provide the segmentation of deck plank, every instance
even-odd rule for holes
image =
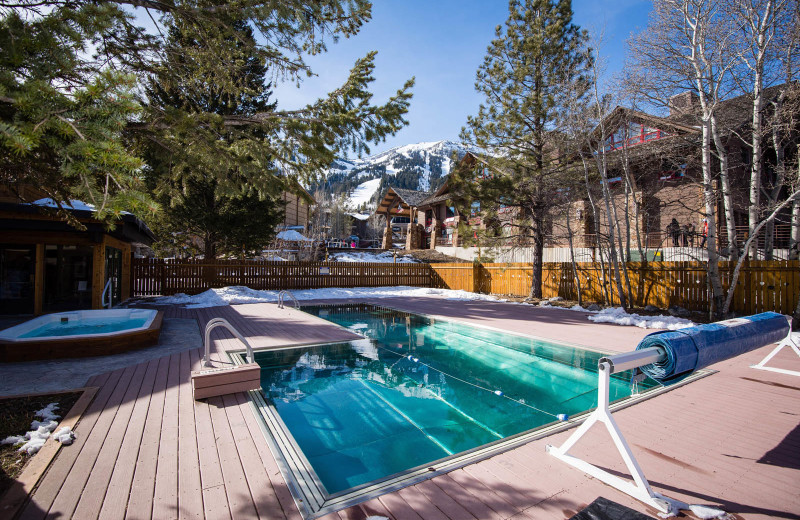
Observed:
[[[102,506],[103,500],[120,454],[120,450],[136,403],[136,396],[140,394],[149,363],[143,363],[137,366],[131,381],[114,418],[108,433],[85,485],[86,489],[91,490],[91,493],[81,493],[73,516],[79,518],[97,517]]]
[[[114,419],[125,397],[128,397],[129,391],[134,374],[138,372],[138,366],[134,365],[126,368],[122,374],[108,402],[91,432],[78,458],[73,466],[67,479],[56,497],[47,516],[58,516],[69,517],[73,514],[87,482],[96,463],[102,447],[107,440],[111,443],[115,442],[116,431],[111,432]],[[132,383],[137,393],[141,382],[139,381]]]
[[[259,518],[270,519],[285,518],[279,501],[271,485],[266,469],[262,463],[255,442],[251,435],[243,415],[252,412],[247,404],[241,406],[236,395],[229,394],[222,397],[223,403],[233,438],[234,446],[238,452],[238,456],[241,461],[246,479],[246,485],[249,489]]]
[[[155,491],[153,499],[153,518],[177,518],[179,506],[178,473],[179,431],[178,427],[179,417],[179,385],[180,355],[172,355],[169,359],[167,382],[164,397],[164,404],[155,481]]]
[[[135,519],[152,518],[152,506],[155,483],[156,469],[163,416],[164,402],[169,366],[169,357],[161,357],[159,361],[143,434],[136,463],[131,491],[127,501],[126,518]]]
[[[254,501],[247,483],[247,479],[238,453],[222,397],[209,397],[208,402],[211,419],[213,423],[215,440],[221,468],[224,485],[232,518],[256,518],[258,514],[254,506]]]
[[[219,455],[217,449],[215,434],[208,403],[203,401],[195,401],[195,424],[197,440],[199,464],[201,475],[202,495],[205,518],[231,518],[231,513],[226,493]]]
[[[178,436],[178,491],[179,519],[198,519],[203,517],[203,502],[197,443],[195,431],[194,403],[190,378],[193,360],[198,358],[198,350],[182,352],[180,356],[180,378],[178,423],[179,427]]]
[[[253,413],[245,413],[243,415],[250,434],[251,438],[260,440],[256,445],[257,450],[261,458],[261,463],[265,468],[274,492],[282,510],[283,515],[290,520],[301,520],[301,516],[290,491],[281,473],[277,462],[271,452],[269,447],[264,439],[264,434],[261,430],[258,421]],[[235,396],[241,406],[250,406],[249,400],[244,394],[238,393]]]
[[[123,518],[133,480],[133,476],[153,388],[159,363],[158,359],[153,359],[147,365],[147,369],[142,382],[138,397],[134,405],[134,409],[130,417],[130,424],[126,431],[113,472],[108,485],[99,515],[100,519],[116,519]]]

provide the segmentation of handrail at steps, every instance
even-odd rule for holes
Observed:
[[[223,327],[227,329],[232,333],[245,345],[247,352],[247,363],[254,363],[253,351],[251,346],[247,340],[226,320],[223,318],[214,318],[207,323],[205,332],[203,366],[212,367],[213,365],[210,360],[210,334],[213,329],[219,327]]]
[[[107,291],[109,295],[108,306],[109,310],[113,304],[113,296],[111,292],[111,285],[113,279],[109,278],[105,285],[105,286],[101,295],[101,307],[104,308],[106,307],[106,301],[105,297]]]
[[[284,308],[284,302],[283,304],[284,295],[288,295],[293,301],[295,305],[295,308],[299,308],[299,303],[295,296],[290,291],[286,290],[281,290],[278,295],[278,308]]]

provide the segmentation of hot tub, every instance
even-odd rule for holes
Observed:
[[[38,317],[13,327],[0,331],[0,362],[22,361],[60,358],[83,357],[113,354],[152,345],[158,341],[163,317],[163,313],[155,310],[145,309],[108,309],[65,312],[50,314]]]

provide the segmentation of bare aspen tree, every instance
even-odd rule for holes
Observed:
[[[666,97],[686,91],[693,91],[698,97],[700,108],[698,124],[701,130],[700,154],[701,160],[703,198],[708,226],[708,237],[706,244],[708,258],[707,267],[714,313],[720,316],[724,303],[724,294],[719,271],[719,258],[716,216],[717,210],[717,193],[715,189],[712,162],[713,121],[716,114],[729,65],[719,60],[726,37],[717,24],[720,18],[720,3],[708,0],[664,0],[656,2],[648,28],[631,40],[631,48],[635,50],[627,83],[632,90],[656,105],[664,106]]]
[[[748,219],[748,234],[752,236],[761,220],[762,206],[761,202],[763,170],[764,110],[764,88],[780,76],[779,62],[773,58],[779,51],[778,46],[784,39],[781,34],[788,29],[792,17],[787,8],[796,3],[789,0],[735,0],[727,5],[730,25],[737,28],[736,41],[732,42],[742,67],[736,78],[744,90],[749,91],[752,98],[751,155]],[[751,246],[747,253],[754,259],[757,253],[757,243],[750,240]]]

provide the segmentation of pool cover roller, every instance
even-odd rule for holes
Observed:
[[[639,343],[637,350],[653,347],[663,348],[666,354],[665,359],[640,367],[643,373],[662,384],[667,385],[678,382],[695,371],[767,345],[778,342],[785,338],[789,332],[789,324],[785,316],[771,311],[747,317],[738,318],[672,331],[663,331],[650,334]]]

